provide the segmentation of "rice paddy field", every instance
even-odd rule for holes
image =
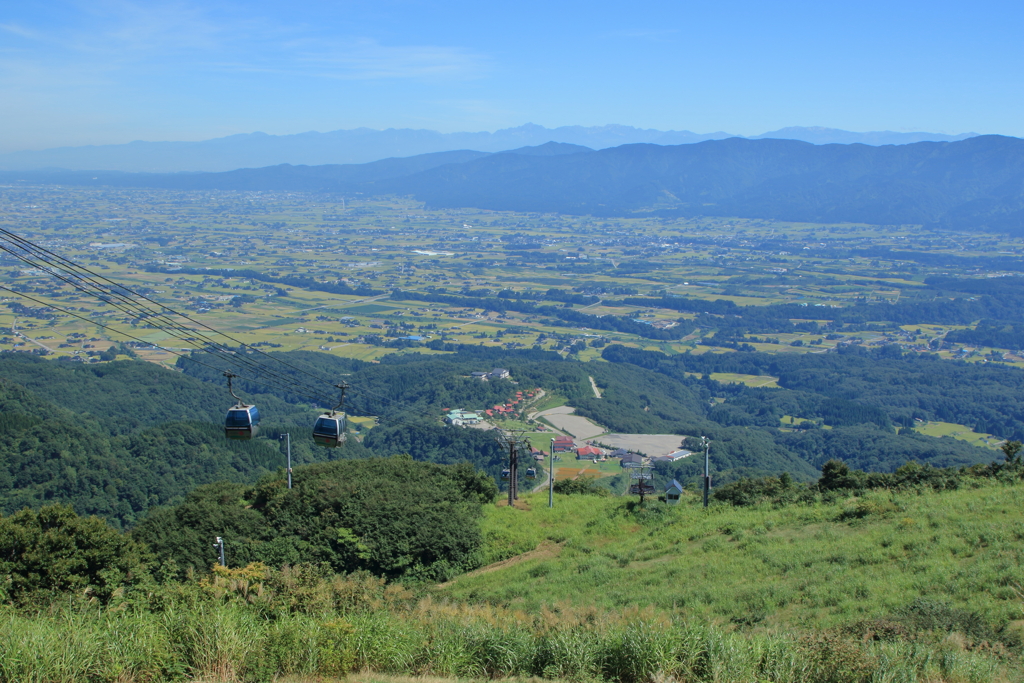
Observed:
[[[13,231],[242,342],[280,350],[314,350],[368,361],[405,350],[402,345],[383,346],[382,342],[409,336],[423,353],[427,342],[549,349],[584,360],[599,358],[603,344],[620,343],[670,353],[730,353],[734,349],[705,341],[716,331],[705,327],[677,340],[658,341],[609,330],[590,330],[550,318],[399,297],[396,291],[424,294],[443,291],[493,297],[502,292],[534,296],[554,288],[598,299],[574,308],[588,314],[630,316],[649,324],[692,319],[694,314],[621,303],[633,296],[676,295],[748,305],[792,303],[809,306],[808,320],[827,321],[829,308],[862,301],[896,301],[934,272],[949,273],[948,264],[937,269],[881,259],[830,257],[835,249],[915,250],[932,255],[980,256],[994,252],[1023,253],[1019,240],[978,233],[952,244],[944,236],[913,226],[820,225],[744,219],[615,219],[469,210],[432,211],[405,199],[267,193],[81,189],[47,186],[0,187],[0,222]],[[171,365],[182,344],[6,254],[0,260],[0,282],[10,287],[0,303],[0,348],[91,358],[113,345],[129,341],[141,358]],[[958,326],[924,324],[898,327],[883,333],[846,330],[829,338],[805,330],[748,340],[753,349],[774,353],[821,353],[843,343],[874,345],[897,343],[920,351]],[[1024,365],[1009,349],[940,348],[941,353],[978,362],[991,361],[993,351],[1007,355],[1001,362]],[[721,380],[771,387],[771,377],[722,376]]]
[[[994,449],[998,449],[999,445],[1003,443],[1003,439],[990,434],[976,432],[966,426],[954,423],[934,421],[926,421],[920,423],[915,427],[915,431],[929,436],[940,437],[949,437],[969,442],[975,445]]]

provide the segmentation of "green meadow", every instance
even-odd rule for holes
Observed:
[[[483,567],[439,586],[388,583],[362,572],[337,576],[309,566],[275,569],[256,564],[114,594],[105,604],[86,594],[61,596],[28,612],[0,606],[0,682],[124,683],[137,681],[426,683],[501,679],[516,683],[534,680],[719,683],[1010,683],[1024,676],[1018,655],[1024,642],[1021,580],[1024,489],[1018,484],[984,483],[975,488],[942,493],[877,493],[808,505],[738,508],[717,504],[705,511],[691,494],[678,505],[585,495],[557,496],[553,510],[546,507],[547,493],[522,496],[522,509],[488,505],[483,522]]]
[[[882,491],[810,505],[744,508],[715,504],[704,510],[697,495],[686,495],[678,506],[653,501],[640,508],[634,498],[557,495],[554,509],[547,508],[547,493],[522,496],[529,510],[488,507],[483,523],[485,563],[504,563],[459,577],[441,589],[446,599],[484,602],[532,612],[561,605],[594,605],[611,610],[645,605],[661,612],[744,628],[793,629],[824,628],[893,617],[923,602],[971,612],[994,631],[1012,632],[1023,617],[1021,587],[1024,583],[1024,487],[986,484],[978,488],[939,493],[893,493]]]
[[[976,432],[967,426],[960,424],[936,421],[921,422],[914,430],[927,436],[942,437],[947,436],[972,443],[976,445],[995,449],[1004,441],[990,434]]]

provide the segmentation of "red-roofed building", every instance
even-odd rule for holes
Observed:
[[[603,456],[604,454],[602,449],[592,446],[583,446],[577,449],[577,459],[592,459]]]
[[[572,438],[568,436],[558,436],[553,441],[553,448],[554,452],[572,452],[575,448],[575,444]]]

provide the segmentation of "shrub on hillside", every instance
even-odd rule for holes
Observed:
[[[146,566],[147,554],[141,545],[111,527],[99,517],[79,517],[70,506],[57,504],[43,507],[38,510],[25,509],[8,517],[0,517],[0,601],[10,600],[16,604],[42,603],[59,594],[70,592],[89,595],[103,602],[109,601],[118,588],[146,582],[149,578]]]
[[[1005,455],[1005,462],[956,468],[938,468],[910,461],[891,473],[873,472],[851,469],[844,461],[833,459],[826,462],[817,483],[809,486],[795,485],[786,473],[778,477],[744,478],[719,487],[712,494],[713,499],[736,506],[749,506],[764,502],[776,505],[815,501],[817,492],[824,500],[833,500],[840,494],[859,494],[871,490],[911,491],[929,489],[937,491],[958,489],[967,482],[988,479],[1010,482],[1024,480],[1024,458],[1020,456],[1021,446],[1020,442],[1006,442],[1002,449]],[[870,505],[843,513],[846,518],[855,518],[892,510],[872,510]]]
[[[612,493],[609,490],[598,485],[594,477],[583,477],[576,479],[568,479],[555,481],[553,487],[554,492],[563,495],[585,495],[608,496]]]
[[[134,530],[133,535],[150,546],[160,559],[173,561],[183,570],[190,566],[205,572],[217,561],[211,542],[218,535],[225,540],[228,563],[233,566],[259,561],[271,566],[321,562],[337,573],[363,570],[392,579],[442,580],[474,567],[481,538],[478,523],[482,504],[492,501],[497,492],[494,481],[466,463],[448,466],[413,461],[408,455],[307,465],[294,470],[294,488],[289,490],[280,475],[264,478],[254,488],[226,482],[198,488],[180,506],[155,511]]]

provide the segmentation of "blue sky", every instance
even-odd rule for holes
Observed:
[[[258,130],[278,134],[360,127],[414,127],[444,131],[491,130],[532,122],[547,126],[621,124],[649,128],[756,134],[790,125],[818,125],[858,131],[878,130],[999,133],[1024,136],[1024,43],[1019,36],[1024,4],[1017,2],[602,2],[439,2],[391,0],[368,2],[171,2],[6,0],[0,13],[0,152],[68,145],[117,143],[135,140],[196,140]]]

